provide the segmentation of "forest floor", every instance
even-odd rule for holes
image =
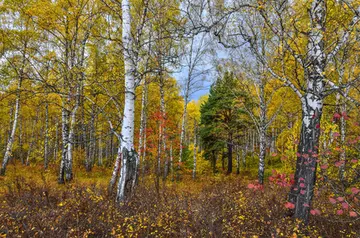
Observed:
[[[45,172],[41,166],[23,166],[18,164],[8,166],[7,176],[0,178],[0,237],[299,237],[305,234],[309,237],[360,237],[360,222],[345,215],[341,216],[334,216],[334,209],[327,205],[328,196],[322,194],[315,198],[315,204],[321,211],[321,215],[311,215],[309,226],[305,229],[300,229],[299,222],[285,216],[286,210],[284,206],[289,188],[270,183],[265,184],[264,188],[252,188],[253,181],[243,176],[204,176],[194,181],[184,175],[181,182],[161,182],[159,192],[154,188],[154,178],[149,176],[146,180],[141,181],[133,198],[127,204],[116,204],[112,196],[108,196],[106,190],[110,176],[112,170],[95,167],[91,173],[80,170],[75,172],[76,176],[73,182],[63,185],[58,185],[56,178],[57,167],[51,167]]]

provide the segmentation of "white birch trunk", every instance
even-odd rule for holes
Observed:
[[[135,150],[134,149],[134,128],[135,106],[135,89],[136,85],[134,76],[136,69],[133,63],[131,23],[130,0],[122,0],[122,15],[123,19],[122,26],[122,38],[124,47],[123,51],[125,68],[125,100],[121,134],[122,138],[121,139],[119,152],[121,153],[121,165],[119,182],[118,183],[116,200],[120,202],[128,199],[133,194],[137,178],[137,171],[139,160]],[[116,168],[113,169],[116,173]]]
[[[318,153],[320,131],[320,122],[322,114],[323,103],[324,75],[325,64],[326,60],[324,50],[324,44],[323,33],[325,21],[325,4],[324,0],[314,0],[311,5],[310,14],[312,22],[312,27],[309,33],[308,50],[308,58],[310,65],[305,70],[305,75],[307,82],[306,94],[301,97],[302,109],[302,125],[298,150],[298,155],[296,164],[295,179],[295,183],[292,187],[289,196],[289,201],[295,205],[295,209],[294,214],[296,218],[300,218],[307,224],[309,220],[309,215],[311,203],[314,193],[315,180],[316,178],[317,158],[313,155]]]
[[[263,184],[264,180],[265,163],[266,149],[266,132],[267,128],[266,115],[267,111],[265,99],[264,84],[261,80],[260,85],[260,92],[259,94],[260,108],[259,129],[258,127],[259,133],[259,142],[260,146],[259,151],[259,159],[258,176],[258,180],[259,184]]]
[[[14,141],[16,129],[17,127],[20,109],[20,93],[22,82],[22,76],[21,75],[20,78],[18,82],[18,86],[17,89],[18,91],[16,95],[15,110],[12,128],[11,131],[6,148],[4,157],[0,171],[0,175],[5,175],[6,169],[7,163],[8,165],[9,160],[12,155],[12,149]]]

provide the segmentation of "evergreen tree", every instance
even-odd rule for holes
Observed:
[[[223,77],[217,79],[217,80],[211,87],[208,101],[201,106],[201,121],[200,134],[205,153],[205,158],[211,158],[212,161],[213,171],[216,172],[216,167],[217,153],[221,151],[226,147],[227,151],[228,166],[227,171],[229,175],[232,171],[232,159],[234,140],[240,128],[244,125],[242,122],[242,116],[244,112],[241,107],[244,95],[240,90],[239,82],[232,72],[225,72]]]

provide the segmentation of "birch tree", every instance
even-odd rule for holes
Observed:
[[[345,98],[354,104],[359,105],[350,93],[346,95],[344,91],[346,87],[344,83],[333,82],[327,75],[331,60],[348,41],[354,41],[354,31],[360,20],[359,13],[360,9],[357,2],[344,0],[338,1],[314,0],[305,2],[276,1],[240,2],[224,2],[222,6],[223,14],[208,14],[212,9],[211,3],[204,1],[196,5],[188,5],[197,7],[197,14],[191,19],[194,24],[194,29],[201,29],[213,33],[217,38],[219,43],[227,48],[235,49],[243,46],[247,46],[272,77],[276,78],[292,90],[299,99],[302,110],[302,124],[298,148],[295,175],[295,182],[289,194],[289,202],[294,204],[295,209],[291,210],[290,214],[308,223],[311,204],[314,193],[321,121],[325,98],[335,92],[339,93]],[[269,30],[275,36],[272,37],[273,47],[278,48],[278,54],[274,55],[278,63],[272,64],[271,59],[267,54],[265,58],[261,53],[261,48],[257,40],[258,35],[256,31],[260,26]],[[332,3],[338,11],[346,12],[347,17],[335,32],[328,24],[331,17],[325,4]],[[292,67],[288,67],[289,61],[297,69],[291,73]]]
[[[206,36],[207,35],[203,34],[198,37],[196,35],[192,35],[189,40],[188,48],[185,52],[185,65],[187,73],[186,77],[184,81],[183,90],[184,106],[182,115],[181,126],[180,142],[179,153],[179,163],[182,163],[182,158],[184,143],[185,136],[186,132],[185,128],[187,117],[187,107],[191,95],[201,88],[201,82],[204,78],[203,77],[208,73],[210,69],[205,68],[207,67],[205,58],[208,52],[208,44],[206,41]]]
[[[345,95],[343,85],[332,82],[327,76],[326,70],[330,64],[330,60],[349,39],[350,33],[359,20],[359,9],[353,8],[358,6],[350,6],[349,14],[353,14],[353,18],[349,21],[348,26],[343,32],[339,34],[338,39],[335,43],[324,38],[330,33],[326,25],[327,13],[326,2],[323,0],[315,0],[310,2],[309,9],[309,28],[305,36],[306,42],[306,51],[299,51],[300,47],[295,41],[292,45],[289,40],[293,42],[290,31],[286,31],[283,23],[284,19],[284,12],[291,13],[287,7],[291,5],[285,2],[281,5],[269,5],[279,18],[279,22],[273,20],[265,10],[266,5],[259,5],[260,12],[267,26],[277,36],[283,50],[281,59],[284,61],[285,55],[285,49],[301,67],[303,71],[304,83],[296,84],[289,75],[284,66],[281,72],[278,72],[272,68],[264,57],[261,57],[253,44],[253,39],[247,35],[249,43],[259,60],[267,66],[267,70],[275,77],[291,88],[295,94],[299,97],[302,107],[302,124],[297,154],[297,158],[295,174],[295,183],[292,187],[289,196],[289,202],[294,204],[295,208],[291,213],[296,217],[301,219],[306,223],[308,222],[311,203],[314,193],[314,189],[316,176],[317,158],[319,151],[319,140],[321,124],[321,118],[323,110],[325,97],[336,91],[351,101],[357,103],[351,97]]]
[[[10,1],[10,5],[5,5],[6,10],[3,14],[7,14],[7,22],[3,22],[5,27],[2,35],[3,37],[3,43],[2,50],[3,52],[0,56],[0,60],[4,60],[7,62],[6,66],[10,68],[12,72],[9,76],[15,78],[15,81],[6,82],[2,82],[3,85],[15,84],[15,105],[10,133],[6,146],[4,155],[0,170],[0,175],[5,175],[7,165],[12,155],[14,141],[19,119],[21,104],[21,96],[22,86],[24,82],[29,76],[30,70],[28,58],[34,53],[33,49],[34,45],[33,40],[37,38],[38,35],[34,33],[34,26],[28,16],[24,12],[26,6],[19,5],[15,3],[13,6]]]

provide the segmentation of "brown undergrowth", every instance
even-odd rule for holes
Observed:
[[[57,185],[53,170],[45,173],[38,167],[27,167],[27,172],[22,171],[12,172],[5,178],[1,177],[0,212],[0,236],[11,237],[297,237],[305,234],[310,237],[359,237],[360,224],[345,218],[339,219],[325,213],[318,216],[312,216],[310,224],[306,231],[299,231],[299,223],[288,217],[284,217],[285,211],[284,203],[286,199],[288,188],[267,184],[263,190],[248,189],[249,181],[241,177],[204,177],[196,181],[184,177],[182,182],[169,182],[162,184],[159,195],[153,184],[153,178],[149,178],[145,181],[141,181],[133,198],[126,204],[116,204],[113,198],[108,196],[105,190],[109,175],[109,171],[96,168],[94,173],[97,177],[84,173],[81,177],[77,177],[74,182],[63,185]],[[319,197],[318,201],[328,199]]]

